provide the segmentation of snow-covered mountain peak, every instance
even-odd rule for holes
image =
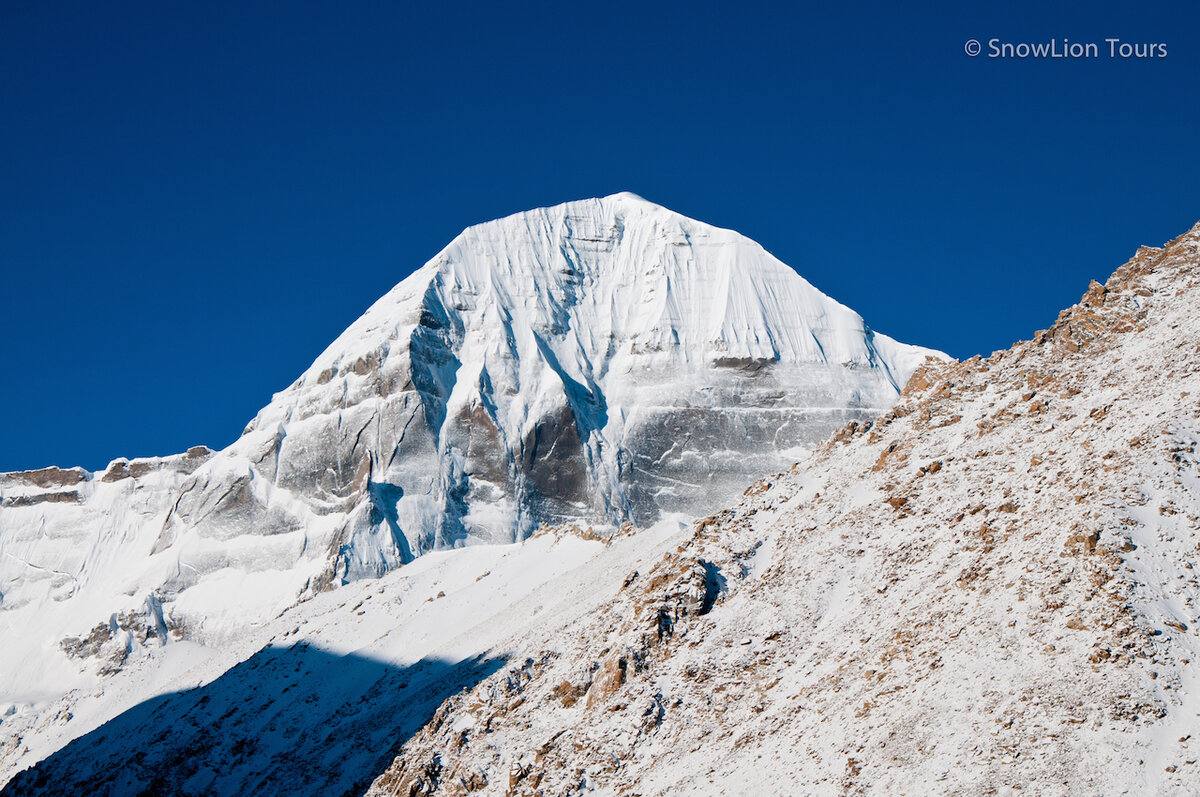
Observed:
[[[735,232],[704,224],[626,193],[527,211],[468,228],[425,265],[386,294],[329,346],[299,380],[274,398],[247,429],[250,457],[278,462],[275,482],[343,500],[357,478],[402,487],[394,505],[376,510],[393,519],[394,557],[473,539],[513,539],[544,522],[652,522],[659,512],[705,509],[765,468],[793,459],[850,414],[866,418],[891,404],[915,367],[937,352],[900,344],[869,329],[858,314],[823,294],[756,243]],[[308,429],[353,429],[337,468],[321,467],[312,453],[331,449],[306,442]],[[687,450],[695,445],[713,449],[703,462]],[[413,445],[428,457],[414,473]]]
[[[858,314],[823,294],[755,242],[735,232],[698,222],[626,192],[523,212],[466,229],[439,254],[384,296],[338,338],[290,390],[278,395],[256,426],[323,404],[310,394],[313,388],[347,372],[368,370],[394,353],[403,355],[412,326],[446,329],[456,345],[470,349],[471,371],[478,373],[501,359],[552,356],[570,377],[584,384],[614,380],[667,366],[694,374],[710,367],[758,367],[779,362],[879,368],[897,391],[906,377],[931,351],[902,346],[870,330]]]
[[[114,462],[104,473],[58,472],[0,479],[0,605],[21,641],[0,654],[0,691],[16,704],[89,675],[75,657],[117,668],[150,641],[189,640],[213,644],[305,598],[361,578],[377,577],[432,550],[524,539],[544,523],[611,529],[627,522],[644,527],[673,512],[694,516],[729,502],[760,474],[786,467],[847,421],[872,418],[892,405],[913,369],[936,352],[900,344],[869,329],[858,314],[829,298],[746,237],[686,217],[626,193],[520,213],[467,229],[353,322],[290,387],[275,395],[235,443],[219,453],[200,449],[178,457]]]

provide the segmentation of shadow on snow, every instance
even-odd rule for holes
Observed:
[[[391,762],[404,742],[423,725],[446,698],[477,683],[505,665],[501,659],[470,659],[456,664],[427,659],[403,668],[354,655],[337,655],[303,643],[290,647],[266,647],[209,684],[149,699],[74,741],[7,783],[0,796],[76,794],[149,797],[160,795],[360,795]]]

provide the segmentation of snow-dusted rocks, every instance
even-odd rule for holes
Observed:
[[[372,306],[252,421],[236,444],[216,453],[202,447],[174,457],[115,461],[103,473],[53,469],[0,476],[0,609],[7,631],[0,653],[0,709],[31,706],[124,665],[136,653],[177,639],[220,646],[306,597],[355,579],[378,577],[430,550],[525,539],[539,524],[572,522],[584,526],[649,525],[665,512],[703,513],[719,507],[764,472],[784,467],[848,420],[867,420],[892,405],[909,375],[934,352],[897,343],[870,330],[856,313],[823,295],[757,244],[733,232],[701,224],[626,193],[524,213],[471,228]]]

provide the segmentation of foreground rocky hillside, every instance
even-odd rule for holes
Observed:
[[[1195,794],[1200,777],[1200,570],[1200,229],[1199,225],[1161,249],[1145,248],[1032,339],[986,358],[927,368],[915,374],[896,408],[871,422],[852,422],[796,468],[758,482],[732,507],[693,525],[651,567],[631,569],[610,601],[543,641],[515,642],[508,666],[446,701],[373,784],[370,794],[726,794]]]

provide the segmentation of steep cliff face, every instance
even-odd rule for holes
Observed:
[[[108,672],[141,648],[180,638],[217,644],[308,596],[355,579],[379,576],[431,550],[522,539],[542,523],[649,525],[664,512],[700,513],[717,507],[759,474],[784,466],[846,421],[873,417],[892,404],[910,373],[934,352],[897,343],[868,329],[857,314],[823,295],[755,243],[733,232],[704,225],[625,193],[520,214],[469,229],[370,308],[251,422],[238,442],[218,453],[199,448],[178,457],[114,462],[103,473],[50,469],[0,477],[0,606],[16,640],[0,654],[0,690],[14,705],[38,701],[44,692],[90,682],[89,660]]]
[[[607,604],[539,636],[513,640],[506,655],[526,666],[506,670],[447,700],[421,732],[408,739],[370,794],[742,794],[895,793],[1195,794],[1200,733],[1200,578],[1196,566],[1200,538],[1200,232],[1200,224],[1162,249],[1145,248],[1036,337],[990,357],[919,370],[894,409],[871,422],[851,422],[797,467],[754,484],[740,502],[692,526],[650,568],[632,570]]]

